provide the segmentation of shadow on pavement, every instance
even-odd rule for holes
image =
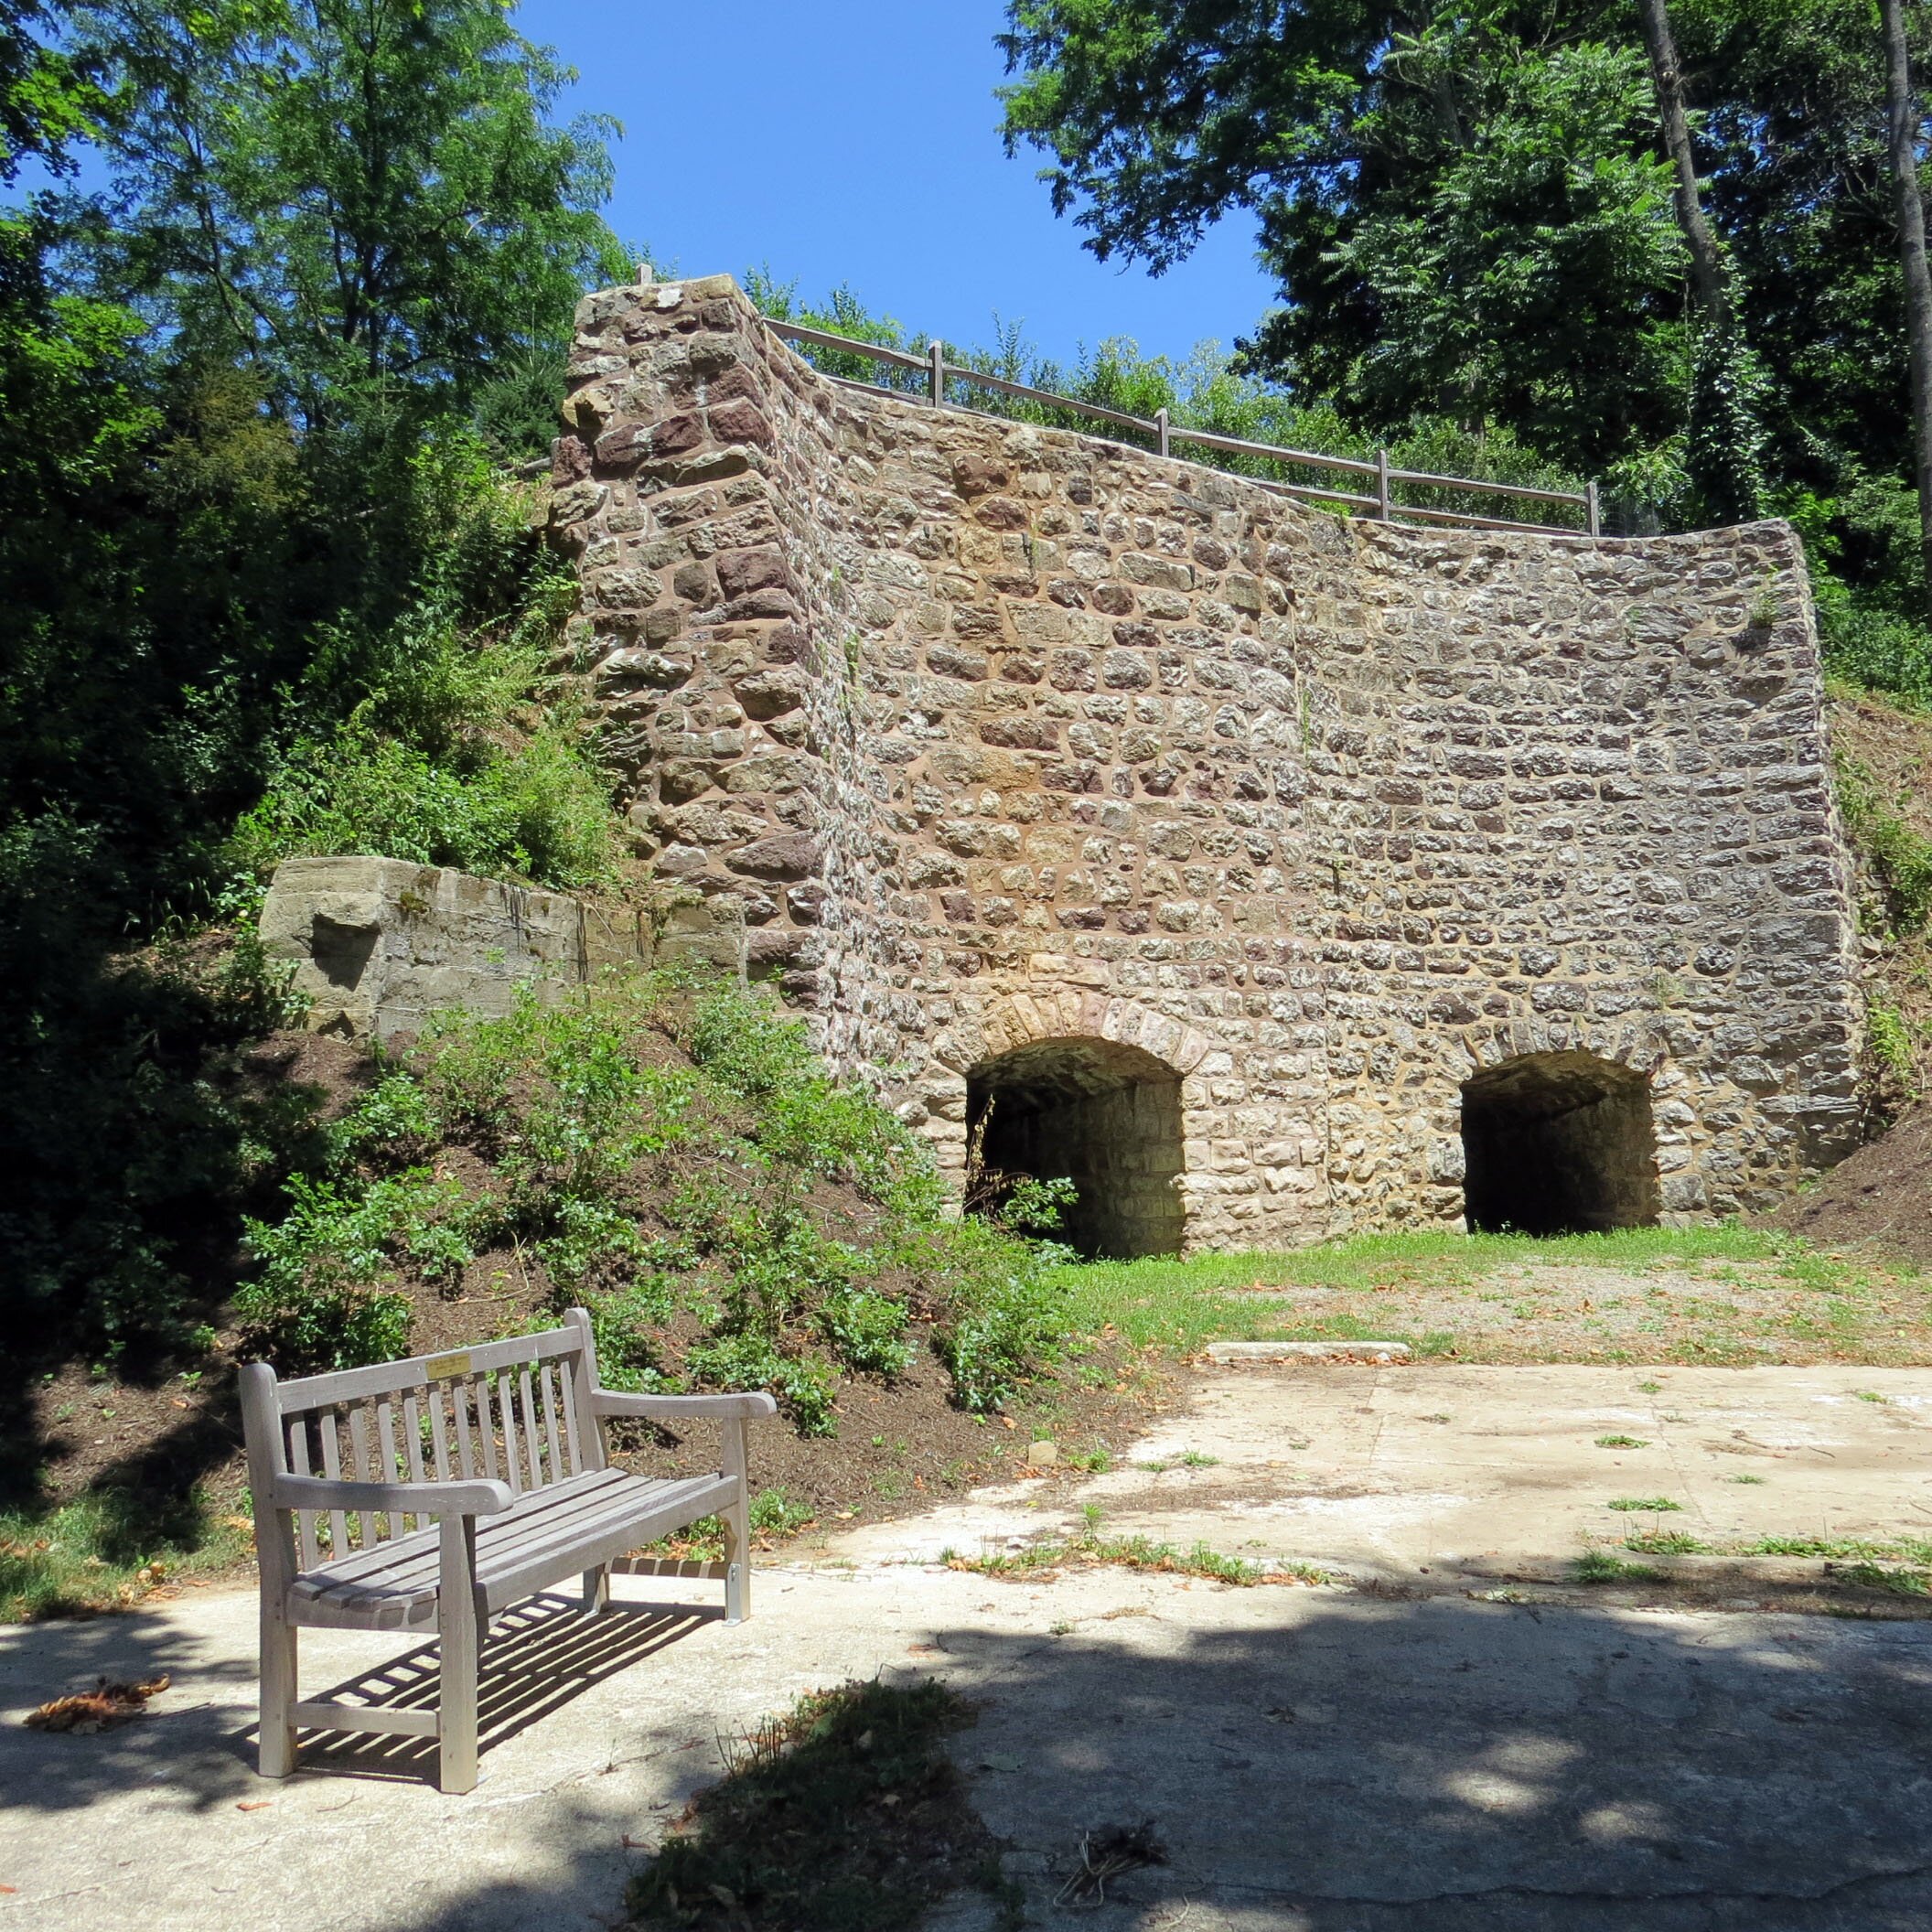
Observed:
[[[907,1614],[889,1629],[858,1593],[843,1627],[821,1606],[789,1631],[782,1612],[664,1659],[707,1614],[628,1606],[596,1626],[561,1600],[541,1602],[491,1644],[487,1723],[497,1744],[633,1662],[658,1658],[596,1721],[596,1743],[636,1763],[789,1701],[793,1687],[882,1670],[892,1680],[939,1673],[980,1707],[954,1748],[1036,1922],[1175,1932],[1922,1932],[1932,1924],[1932,1649],[1925,1625],[1669,1614],[1433,1599],[1406,1602],[1277,1589],[1235,1592],[1120,1579],[1119,1593],[986,1584],[1002,1615],[968,1615],[952,1579],[933,1580],[932,1615],[918,1615],[924,1578],[892,1586]],[[499,1809],[460,1798],[365,1819],[384,1846],[338,1922],[375,1932],[573,1932],[620,1918],[628,1833],[656,1837],[671,1787],[634,1782],[635,1815],[602,1778],[520,1798],[521,1755],[508,1754],[491,1787]],[[13,1815],[70,1813],[156,1776],[174,1813],[263,1792],[247,1772],[250,1735],[224,1708],[199,1736],[193,1712],[88,1740],[14,1733],[0,1747]],[[1151,1818],[1172,1862],[1129,1875],[1100,1911],[1062,1915],[1052,1904],[1087,1830]],[[187,1661],[178,1631],[70,1626],[56,1674],[85,1681],[96,1658],[145,1652],[144,1669]],[[308,1764],[381,1778],[424,1776],[428,1755],[412,1742],[357,1741],[312,1747]],[[428,1647],[344,1690],[410,1703],[430,1695]],[[311,1911],[300,1867],[280,1859],[263,1873],[279,1922]],[[486,1832],[504,1870],[539,1877],[467,1878],[459,1845]],[[309,1826],[290,1816],[279,1845],[292,1853]]]

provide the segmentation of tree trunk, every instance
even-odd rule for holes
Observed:
[[[1919,185],[1916,151],[1921,119],[1912,84],[1905,27],[1904,0],[1879,0],[1885,53],[1888,145],[1906,302],[1915,479],[1918,496],[1928,616],[1932,616],[1932,270],[1928,270],[1925,217]]]
[[[1729,318],[1723,264],[1717,244],[1704,215],[1684,104],[1681,74],[1668,17],[1667,0],[1637,0],[1657,96],[1665,146],[1676,174],[1675,199],[1680,223],[1691,257],[1692,279],[1699,305],[1712,327],[1723,327]]]

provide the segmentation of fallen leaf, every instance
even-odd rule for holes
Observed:
[[[39,1705],[23,1720],[27,1728],[87,1735],[144,1715],[148,1700],[167,1689],[171,1679],[166,1672],[152,1680],[138,1681],[112,1681],[102,1677],[94,1690],[53,1700]]]
[[[249,1801],[238,1801],[236,1807],[239,1811],[252,1812],[270,1808],[274,1802],[273,1798]]]

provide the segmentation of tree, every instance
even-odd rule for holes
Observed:
[[[1924,211],[1917,176],[1916,149],[1923,121],[1912,84],[1905,24],[1905,0],[1879,0],[1884,48],[1889,156],[1907,315],[1912,413],[1913,464],[1918,499],[1922,553],[1927,593],[1932,595],[1932,270],[1928,270]]]
[[[1726,327],[1731,318],[1726,270],[1719,247],[1705,218],[1700,181],[1685,108],[1682,78],[1665,0],[1636,0],[1656,92],[1663,144],[1675,174],[1675,206],[1689,252],[1697,298],[1708,327]]]
[[[620,279],[628,272],[596,209],[609,189],[608,122],[594,118],[560,129],[545,117],[572,72],[514,32],[495,0],[226,0],[190,8],[164,0],[91,0],[79,16],[88,43],[113,77],[124,105],[112,144],[123,252],[113,266],[179,334],[179,353],[246,365],[276,407],[306,430],[399,410],[406,419],[473,404],[495,374],[522,355],[564,346],[574,300],[586,283]]]
[[[1186,255],[1211,220],[1250,209],[1286,302],[1249,344],[1250,366],[1334,401],[1356,420],[1387,435],[1417,413],[1508,425],[1554,460],[1597,470],[1669,438],[1681,418],[1685,353],[1669,331],[1683,266],[1640,53],[1595,29],[1615,9],[1594,5],[1398,6],[1314,0],[1289,8],[1247,0],[1014,0],[1002,43],[1014,80],[1004,91],[1007,146],[1042,148],[1056,209],[1074,216],[1094,253],[1132,255],[1161,272]]]

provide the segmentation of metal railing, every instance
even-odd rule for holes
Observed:
[[[942,344],[935,338],[922,356],[806,326],[767,318],[767,327],[786,342],[831,350],[923,375],[932,407],[949,407],[948,384],[956,381],[1096,420],[1150,437],[1154,453],[1168,457],[1181,443],[1230,455],[1372,479],[1373,494],[1250,477],[1246,479],[1280,495],[1350,509],[1386,521],[1400,519],[1481,529],[1596,537],[1600,535],[1598,486],[1594,480],[1582,491],[1568,491],[1394,468],[1385,448],[1372,461],[1328,456],[1240,439],[1172,423],[1165,408],[1146,419],[946,361]],[[1572,507],[1583,512],[1583,528],[1479,515],[1471,511],[1431,508],[1397,500],[1395,488],[1404,486]],[[886,386],[831,375],[830,380],[871,392]]]

